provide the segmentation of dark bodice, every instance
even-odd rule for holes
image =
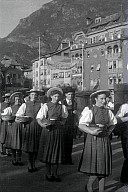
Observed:
[[[15,116],[20,106],[21,105],[13,105],[11,106],[12,112],[12,116]]]
[[[58,103],[54,103],[50,102],[48,104],[47,102],[48,110],[48,119],[53,119],[57,120],[61,119],[62,115],[62,105]]]
[[[96,124],[100,124],[107,125],[109,122],[110,121],[109,116],[109,110],[103,107],[99,107],[95,106],[92,108],[93,114],[93,121],[92,119],[93,122],[92,123]]]
[[[31,117],[32,118],[36,118],[38,112],[41,107],[41,103],[37,102],[29,101],[27,102],[26,103],[26,111],[25,115]]]

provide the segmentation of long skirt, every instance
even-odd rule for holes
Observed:
[[[48,129],[44,128],[43,128],[40,140],[40,142],[38,154],[38,159],[43,162],[47,163],[58,164],[62,162],[62,132],[63,126],[58,126],[54,128],[49,131]]]
[[[40,137],[42,129],[38,124],[36,120],[34,120],[29,124],[27,124],[23,126],[22,131],[22,147],[21,149],[26,152],[38,153],[36,152],[38,152],[39,144]]]
[[[7,133],[8,122],[6,121],[2,121],[1,123],[0,136],[0,141],[3,145],[5,142],[5,141]]]
[[[5,147],[7,148],[19,150],[21,149],[22,141],[22,124],[20,123],[12,122],[14,123],[9,123],[7,131],[7,134],[5,142]]]
[[[79,171],[85,173],[89,174],[90,175],[102,176],[104,177],[109,176],[110,173],[111,175],[112,169],[112,153],[110,139],[109,141],[109,136],[101,137],[96,137],[89,134],[88,133],[86,139],[85,143],[84,148],[80,162],[79,167]]]

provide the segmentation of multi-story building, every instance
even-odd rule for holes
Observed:
[[[77,66],[80,66],[82,70],[81,76],[83,71],[83,80],[81,77],[81,81],[83,84],[83,86],[81,82],[81,86],[83,90],[105,89],[114,90],[114,83],[119,84],[127,81],[127,54],[127,26],[128,28],[126,15],[121,13],[117,13],[103,18],[101,17],[96,18],[93,23],[89,27],[87,33],[85,34],[81,32],[75,34],[75,39],[74,43],[71,48],[72,58],[73,64],[77,63]],[[84,49],[81,48],[84,42]],[[80,76],[78,73],[76,76]],[[73,61],[75,57],[75,62]]]
[[[59,85],[62,86],[66,84],[70,84],[71,86],[71,64],[70,49],[71,41],[68,39],[64,39],[58,48],[58,50],[52,53],[43,56],[39,59],[38,57],[36,60],[32,61],[33,63],[33,86],[39,89],[42,89],[43,87],[47,87],[47,88]]]

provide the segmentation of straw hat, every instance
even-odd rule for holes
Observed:
[[[94,100],[95,97],[97,97],[97,95],[105,94],[107,97],[110,95],[110,91],[108,90],[99,90],[95,92],[90,95],[90,99],[93,100]]]
[[[10,99],[15,98],[13,97],[19,96],[19,97],[23,94],[20,92],[13,92],[15,93],[11,94]]]
[[[38,92],[40,91],[34,88],[29,91],[27,91],[27,93]]]
[[[63,92],[61,88],[57,87],[52,87],[54,88],[50,88],[47,92],[47,97],[50,97],[53,91],[54,92],[55,91],[60,92],[61,96],[63,93]]]
[[[5,93],[5,95],[1,97],[6,98],[7,98],[11,96],[11,94],[9,93]]]

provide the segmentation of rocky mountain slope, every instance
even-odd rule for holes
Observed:
[[[69,0],[55,0],[43,5],[41,8],[26,18],[20,20],[20,21],[16,28],[5,38],[0,41],[0,58],[5,54],[10,56],[17,55],[22,62],[28,62],[29,65],[31,60],[37,57],[38,41],[40,35],[41,41],[41,52],[42,54],[50,52],[56,50],[62,39],[67,37],[71,37],[72,32],[80,30],[85,30],[86,26],[86,18],[90,18],[92,19],[99,15],[104,16],[112,14],[121,11],[121,3],[124,10],[126,6],[126,0]]]

